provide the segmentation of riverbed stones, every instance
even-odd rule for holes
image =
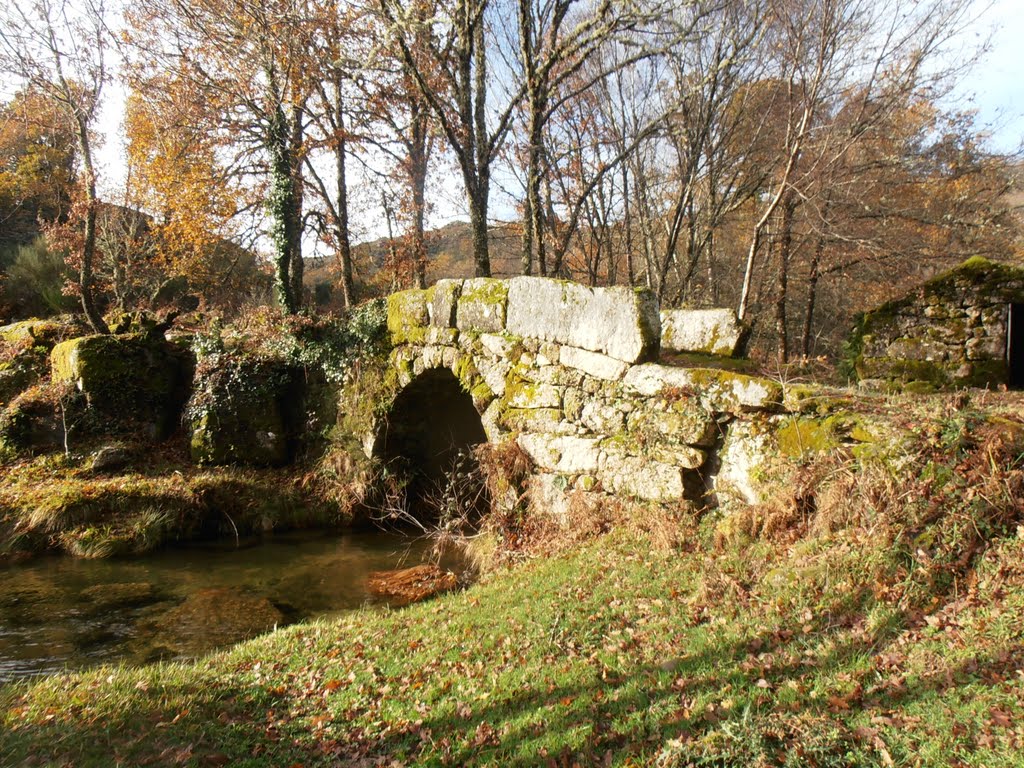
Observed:
[[[286,622],[283,613],[266,598],[252,594],[240,588],[210,588],[200,590],[192,594],[181,604],[167,611],[156,620],[162,645],[179,654],[192,655],[202,653],[212,647],[229,645],[271,630]]]

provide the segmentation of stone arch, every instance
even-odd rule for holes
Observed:
[[[465,496],[477,496],[481,505],[486,503],[479,480],[472,448],[488,441],[481,417],[470,394],[449,367],[440,366],[426,369],[413,377],[397,392],[387,412],[377,425],[373,443],[373,455],[404,481],[408,511],[418,520],[435,518],[443,512],[442,504],[452,501],[450,484],[455,477],[463,487],[455,491]]]

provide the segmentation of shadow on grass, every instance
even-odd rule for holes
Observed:
[[[18,718],[21,688],[11,686],[0,699],[10,727],[0,735],[0,765],[224,765],[243,766],[388,764],[393,757],[405,765],[592,765],[633,763],[671,765],[702,764],[722,765],[781,764],[798,752],[803,764],[864,765],[885,763],[872,742],[848,724],[859,708],[895,711],[969,682],[998,681],[1019,668],[1024,658],[1022,643],[946,670],[866,693],[856,701],[837,704],[826,697],[783,700],[778,694],[788,682],[842,673],[875,648],[863,642],[841,642],[827,657],[773,666],[770,670],[743,671],[739,663],[749,655],[750,641],[718,643],[680,661],[672,671],[650,664],[616,677],[594,666],[591,681],[577,685],[553,685],[537,679],[508,694],[460,711],[443,700],[417,722],[367,723],[357,712],[330,712],[331,698],[316,700],[277,693],[274,686],[238,686],[220,677],[175,683],[157,668],[127,672],[123,705],[94,704],[91,696],[103,683],[58,676],[44,683],[55,703],[51,711],[36,712],[31,722]]]

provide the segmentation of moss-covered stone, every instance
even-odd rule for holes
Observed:
[[[835,417],[821,419],[796,416],[785,421],[777,430],[776,437],[778,448],[783,455],[792,459],[802,459],[836,449],[842,444],[836,429]]]
[[[1007,304],[1024,302],[1024,270],[976,257],[927,282],[911,293],[857,317],[853,331],[844,348],[844,371],[861,379],[880,380],[887,389],[922,391],[933,391],[950,387],[989,386],[1007,382],[1009,374],[1005,359],[1007,336]]]
[[[0,342],[12,345],[35,347],[42,347],[48,350],[64,337],[80,335],[82,328],[81,323],[72,317],[60,317],[62,318],[30,319],[0,327]]]
[[[59,383],[70,383],[83,393],[89,406],[118,425],[129,426],[145,425],[153,437],[162,438],[174,430],[187,390],[186,372],[189,366],[179,350],[166,342],[143,335],[96,335],[73,339],[57,344],[50,354],[52,381]]]
[[[458,301],[456,312],[456,326],[463,331],[474,331],[478,333],[499,333],[504,331],[505,327],[508,296],[508,284],[503,280],[491,278],[477,278],[464,281]]]
[[[62,448],[71,443],[73,433],[88,433],[92,425],[85,410],[84,397],[71,387],[48,383],[43,385],[31,387],[12,400],[0,413],[0,452],[19,454],[45,452]]]
[[[200,464],[238,464],[254,466],[275,466],[288,463],[293,456],[300,427],[302,394],[300,372],[279,361],[217,356],[217,360],[203,362],[197,374],[194,392],[187,409],[191,431],[190,447],[193,460]]]
[[[387,299],[387,326],[393,345],[416,343],[423,343],[426,339],[429,320],[427,290],[411,289],[391,294]]]

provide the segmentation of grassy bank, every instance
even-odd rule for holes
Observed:
[[[339,620],[291,627],[192,664],[110,669],[8,686],[0,699],[0,765],[148,765],[241,766],[429,765],[1020,766],[1024,736],[1024,489],[1020,422],[975,422],[959,411],[920,425],[913,443],[883,466],[834,454],[805,467],[807,486],[732,518],[680,516],[660,523],[638,517],[585,544],[494,573],[469,590],[404,610],[356,612]]]
[[[1019,626],[1024,618],[1024,597],[1019,590],[1024,542],[1006,539],[985,558],[974,589],[926,614],[905,614],[884,603],[837,611],[844,584],[780,591],[758,576],[760,558],[650,552],[643,543],[620,538],[604,539],[576,554],[529,566],[460,595],[389,614],[359,613],[340,621],[289,628],[197,664],[102,670],[81,676],[59,676],[4,692],[0,761],[5,765],[468,765],[690,765],[1020,765],[1019,744],[1024,735]]]
[[[61,675],[0,688],[0,765],[21,766],[651,765],[656,766],[1007,766],[1024,764],[1024,432],[1019,395],[871,401],[842,424],[874,435],[844,443],[835,417],[793,420],[796,452],[763,471],[778,478],[776,493],[765,504],[723,512],[573,505],[560,527],[536,512],[519,511],[485,529],[497,555],[515,566],[494,568],[469,590],[405,609],[357,612],[338,619],[290,627],[199,661]],[[59,453],[7,463],[0,502],[9,533],[70,551],[102,540],[133,552],[204,528],[276,526],[309,509],[307,484],[291,470],[222,470],[187,467],[182,446],[166,445],[116,473],[99,473]],[[169,521],[159,536],[139,533],[139,509],[149,502]]]
[[[0,461],[0,563],[55,550],[79,557],[103,557],[141,554],[178,542],[297,528],[327,526],[340,523],[337,505],[331,504],[293,468],[198,467],[190,461],[184,440],[177,439],[155,446],[136,444],[124,448],[131,461],[115,471],[97,471],[92,468],[89,443],[75,453],[53,453]]]

